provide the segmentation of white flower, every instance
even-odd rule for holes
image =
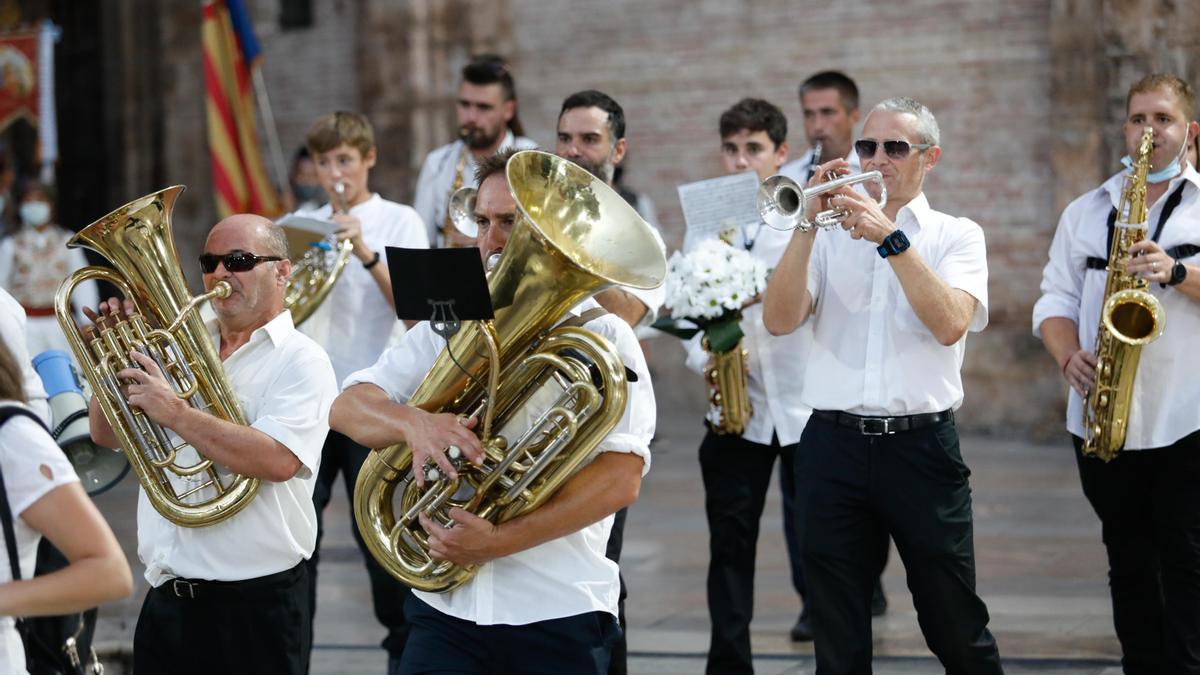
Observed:
[[[747,251],[727,245],[719,240],[714,239],[701,242],[686,255],[676,252],[670,257],[665,285],[666,304],[671,307],[675,316],[703,320],[713,320],[740,309],[744,303],[765,290],[767,273],[767,267]]]

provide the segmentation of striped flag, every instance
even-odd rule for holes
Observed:
[[[273,217],[281,212],[278,195],[268,177],[260,150],[254,115],[254,104],[251,86],[251,72],[260,56],[260,48],[242,0],[210,0],[203,5],[202,41],[205,78],[207,125],[217,207],[221,216],[246,212]]]

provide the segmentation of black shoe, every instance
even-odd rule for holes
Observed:
[[[870,612],[871,616],[876,617],[884,615],[887,611],[888,603],[886,596],[883,591],[881,585],[877,583],[870,604]]]
[[[802,611],[793,627],[790,629],[790,637],[793,642],[804,642],[813,640],[813,635],[807,611]]]

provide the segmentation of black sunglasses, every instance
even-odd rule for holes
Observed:
[[[219,262],[230,272],[248,272],[261,262],[278,261],[284,259],[276,256],[259,256],[243,251],[235,251],[221,255],[206,253],[200,255],[199,260],[202,272],[208,274],[214,273]]]
[[[925,143],[912,144],[903,140],[887,140],[882,142],[885,154],[890,158],[896,160],[901,160],[908,157],[912,149],[924,150],[933,146]],[[854,143],[855,150],[860,158],[867,159],[875,156],[880,141],[868,139],[860,139]]]

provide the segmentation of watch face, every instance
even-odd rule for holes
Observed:
[[[1182,262],[1176,261],[1172,269],[1171,278],[1169,282],[1170,285],[1175,285],[1184,281],[1187,275],[1187,270]]]

